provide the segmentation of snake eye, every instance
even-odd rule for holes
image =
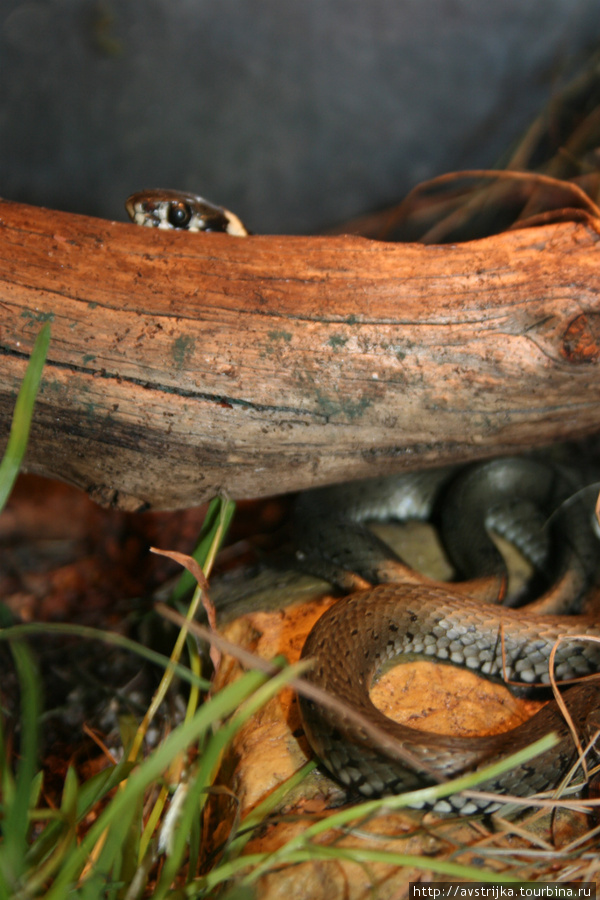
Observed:
[[[192,215],[192,211],[188,204],[182,201],[175,201],[170,203],[167,218],[169,224],[175,228],[185,228],[190,222]]]

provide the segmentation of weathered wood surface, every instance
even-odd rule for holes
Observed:
[[[198,504],[224,488],[234,498],[253,497],[426,465],[483,457],[600,431],[600,247],[597,233],[588,224],[564,223],[508,233],[469,244],[441,246],[385,244],[354,237],[232,237],[167,233],[0,201],[0,434],[6,436],[16,393],[41,321],[52,322],[52,339],[27,456],[27,469],[78,484],[102,502],[136,508],[146,505],[165,508]]]

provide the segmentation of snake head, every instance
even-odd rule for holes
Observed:
[[[140,191],[130,196],[125,204],[128,215],[134,223],[145,227],[158,228],[165,230],[184,230],[192,232],[220,232],[235,236],[245,236],[249,233],[239,218],[229,210],[211,203],[198,195],[181,191],[158,189]]]

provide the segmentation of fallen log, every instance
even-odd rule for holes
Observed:
[[[52,339],[31,433],[25,468],[81,486],[100,502],[130,509],[194,506],[223,490],[235,498],[255,497],[422,466],[477,459],[600,431],[600,249],[598,234],[589,223],[559,223],[511,232],[467,244],[436,246],[382,243],[355,237],[223,236],[164,232],[0,201],[0,434],[7,435],[14,402],[40,322],[51,321]]]

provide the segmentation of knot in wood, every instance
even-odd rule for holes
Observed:
[[[600,315],[595,313],[577,315],[569,324],[564,333],[562,341],[561,354],[568,362],[575,364],[595,363],[600,355]]]

